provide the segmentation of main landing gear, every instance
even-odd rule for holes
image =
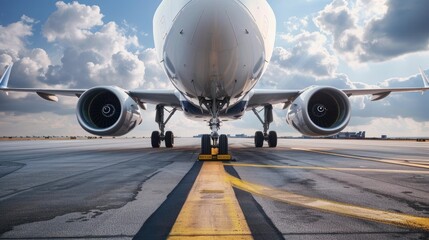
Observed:
[[[274,148],[277,146],[277,133],[274,131],[270,131],[268,132],[270,124],[273,122],[273,109],[272,105],[267,105],[263,107],[264,113],[264,118],[263,120],[259,114],[262,110],[258,111],[254,108],[252,109],[255,114],[262,124],[264,129],[264,131],[257,131],[256,130],[254,139],[255,147],[258,148],[263,147],[264,140],[265,141],[267,141],[269,147]]]
[[[211,101],[201,100],[201,105],[204,105],[209,111],[212,116],[209,122],[209,126],[211,130],[211,134],[202,135],[201,142],[201,153],[199,156],[199,160],[232,160],[231,156],[228,151],[228,138],[225,134],[219,135],[218,133],[220,126],[219,111],[227,104],[227,100],[220,101],[214,100]]]
[[[159,148],[161,144],[161,141],[164,141],[167,148],[172,148],[174,144],[174,136],[173,132],[169,131],[165,132],[165,127],[167,123],[177,110],[174,108],[170,111],[169,111],[162,105],[157,105],[156,107],[156,111],[155,122],[158,123],[159,129],[161,131],[153,131],[151,137],[151,144],[153,148]],[[164,111],[168,112],[169,114],[166,120],[164,122]]]

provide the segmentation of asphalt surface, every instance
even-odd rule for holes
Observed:
[[[122,139],[47,141],[0,141],[0,239],[162,239],[167,238],[203,163],[196,163],[200,139],[175,139],[176,145],[173,149],[151,149],[149,139]],[[290,202],[288,198],[280,199],[270,194],[256,193],[234,185],[234,192],[254,239],[429,239],[429,143],[389,141],[351,140],[280,140],[277,148],[254,149],[252,139],[230,139],[230,150],[237,161],[226,164],[225,171],[233,177],[242,179],[244,183],[254,183],[285,194],[298,194],[303,204]],[[387,217],[380,219],[380,211],[418,219],[419,224],[391,222]],[[314,200],[332,202],[339,209],[328,210],[306,204]],[[362,217],[353,205],[369,211],[368,217]]]

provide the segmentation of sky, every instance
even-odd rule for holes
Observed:
[[[429,74],[429,1],[425,0],[316,0],[268,0],[275,13],[277,21],[277,33],[274,53],[267,71],[258,83],[257,88],[276,89],[301,89],[311,85],[326,85],[343,88],[396,87],[418,87],[423,85],[418,69],[422,67]],[[65,1],[39,0],[1,0],[0,5],[0,72],[14,61],[9,87],[67,88],[88,88],[100,85],[116,85],[126,89],[169,89],[173,88],[156,58],[152,32],[152,17],[161,0],[129,0],[125,1],[107,0]],[[345,131],[366,131],[368,136],[378,137],[383,134],[394,137],[429,137],[429,94],[406,93],[392,95],[380,101],[371,102],[369,96],[351,97],[352,119]],[[77,98],[61,97],[58,103],[48,102],[34,94],[12,93],[7,96],[0,92],[0,136],[88,135],[77,122],[75,112]],[[178,137],[210,132],[207,123],[187,120],[179,111],[167,125],[167,130],[173,130]],[[248,112],[243,119],[222,124],[220,133],[237,134],[244,133],[250,135],[263,128],[252,112]],[[148,105],[149,109],[141,112],[143,123],[126,136],[149,136],[157,127],[154,121],[154,106]],[[270,128],[283,136],[301,136],[285,122],[286,111],[276,106],[275,121]]]

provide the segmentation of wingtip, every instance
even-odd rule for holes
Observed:
[[[422,69],[421,67],[419,68],[420,72],[425,88],[429,88],[429,79],[425,73]]]
[[[11,71],[12,67],[13,67],[13,63],[11,63],[6,69],[2,76],[0,80],[0,88],[7,88],[8,84]]]

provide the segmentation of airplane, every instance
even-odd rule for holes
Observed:
[[[79,97],[76,112],[78,122],[87,132],[100,136],[120,136],[129,132],[142,122],[140,109],[146,110],[146,104],[156,104],[156,114],[155,121],[160,129],[151,133],[151,144],[153,148],[159,148],[163,140],[168,149],[174,146],[174,135],[172,131],[165,131],[167,123],[178,110],[183,112],[188,118],[207,122],[212,134],[204,134],[201,139],[201,154],[211,154],[212,148],[217,148],[220,154],[228,154],[228,137],[224,134],[219,134],[221,122],[239,119],[248,111],[253,111],[261,123],[263,130],[255,133],[254,141],[255,147],[263,147],[265,141],[269,147],[277,147],[277,132],[268,130],[273,120],[273,104],[282,104],[287,111],[286,122],[305,136],[328,136],[336,134],[346,127],[351,117],[350,97],[361,95],[372,95],[372,101],[383,99],[393,92],[423,92],[429,90],[429,80],[421,69],[424,87],[404,88],[351,89],[339,89],[329,86],[312,86],[299,90],[285,89],[281,90],[253,89],[267,68],[273,53],[276,30],[276,19],[272,9],[266,0],[163,0],[158,7],[153,18],[154,41],[159,61],[175,89],[171,90],[130,90],[122,89],[117,86],[98,86],[88,89],[65,89],[9,88],[8,83],[13,64],[8,66],[0,81],[0,90],[6,92],[32,92],[49,101],[58,101],[58,95]]]

